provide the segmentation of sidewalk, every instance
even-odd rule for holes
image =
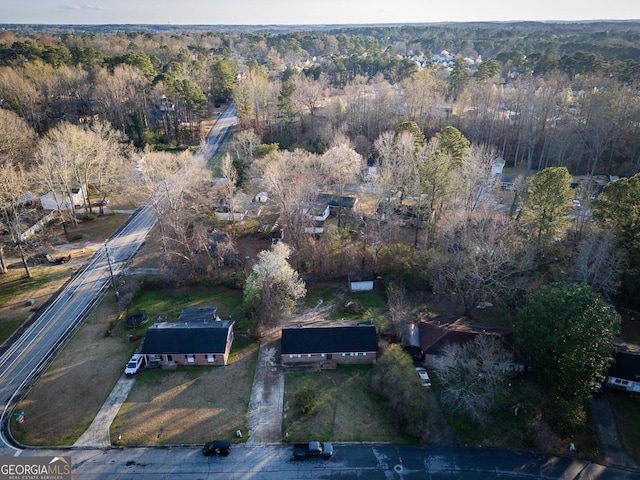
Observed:
[[[284,388],[284,374],[278,365],[279,347],[279,337],[269,336],[261,341],[248,411],[248,435],[247,444],[268,443],[279,443],[282,439],[282,419]],[[117,383],[90,426],[75,443],[75,447],[109,448],[111,444],[110,433],[110,426],[127,397],[135,382],[135,377],[129,378],[123,374]]]
[[[111,393],[103,405],[90,426],[73,445],[79,447],[109,448],[111,446],[110,435],[110,426],[127,397],[135,382],[135,377],[126,377],[123,373]]]

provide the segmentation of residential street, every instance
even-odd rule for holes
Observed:
[[[74,478],[96,480],[182,480],[209,479],[240,480],[336,479],[366,478],[372,480],[402,479],[407,480],[499,480],[522,479],[596,480],[623,480],[640,479],[640,471],[606,467],[581,460],[508,451],[477,448],[413,447],[367,444],[350,445],[334,444],[336,452],[331,460],[311,459],[303,461],[292,461],[292,447],[287,445],[232,445],[229,457],[204,457],[199,446],[144,448],[120,448],[101,450],[27,450],[22,455],[71,455]]]

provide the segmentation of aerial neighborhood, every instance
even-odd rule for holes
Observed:
[[[437,445],[486,447],[557,456],[637,470],[640,463],[640,91],[640,23],[602,22],[570,24],[542,23],[320,27],[309,30],[274,26],[254,31],[181,26],[68,27],[8,25],[0,30],[0,361],[0,376],[5,444],[17,450],[35,447],[94,448],[197,445],[209,462],[222,462],[240,446],[286,444],[294,460],[338,462],[342,445],[366,443],[421,447]]]

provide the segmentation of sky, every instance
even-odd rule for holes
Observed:
[[[181,25],[198,24],[221,25],[287,25],[411,23],[536,20],[543,21],[622,20],[640,20],[640,1],[636,0],[563,0],[457,0],[453,1],[443,0],[0,0],[0,23],[39,24],[172,24]]]

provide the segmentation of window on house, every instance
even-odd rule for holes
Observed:
[[[194,363],[195,359],[195,356],[190,354],[189,355],[185,355],[186,359],[188,363]]]
[[[168,362],[172,362],[173,360],[173,359],[172,355],[167,355],[167,360]]]
[[[215,355],[211,354],[207,354],[207,362],[211,363],[215,361]]]

